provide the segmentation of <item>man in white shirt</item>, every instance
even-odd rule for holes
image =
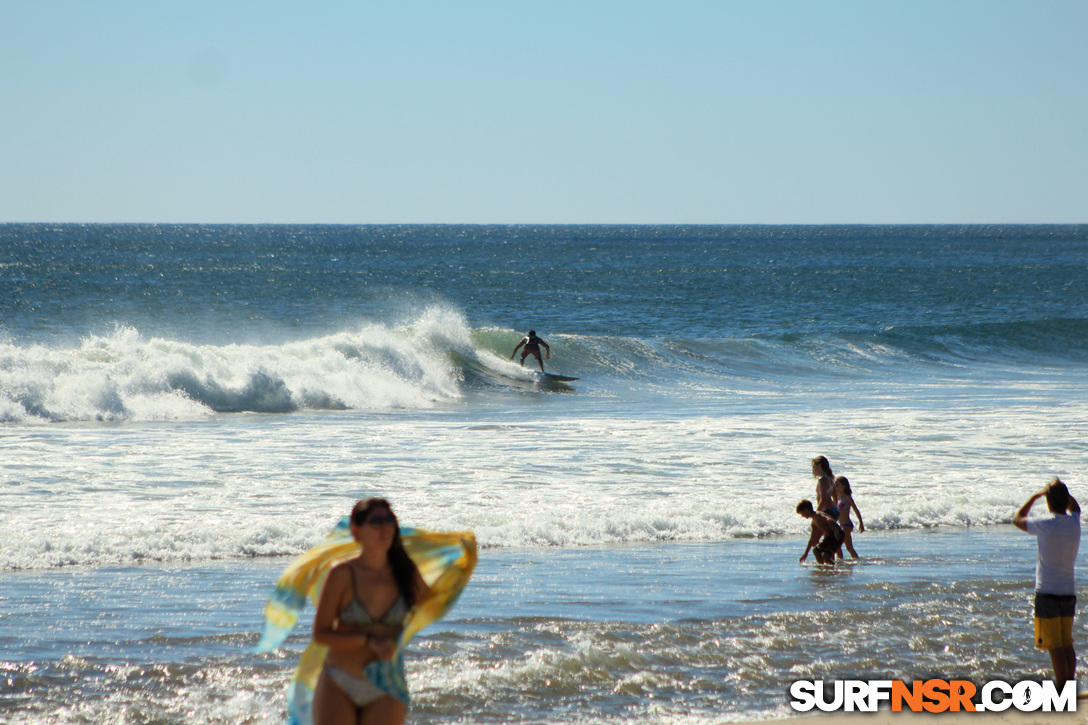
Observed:
[[[1048,650],[1053,666],[1055,681],[1060,690],[1066,681],[1075,679],[1076,660],[1072,636],[1072,627],[1076,601],[1074,567],[1080,540],[1080,507],[1061,480],[1056,478],[1041,491],[1034,494],[1015,514],[1012,524],[1037,537],[1037,554],[1035,600],[1035,626],[1036,648]],[[1028,517],[1032,505],[1040,498],[1046,496],[1050,515]]]

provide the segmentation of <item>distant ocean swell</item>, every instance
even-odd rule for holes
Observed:
[[[301,410],[373,410],[418,409],[461,398],[467,386],[519,386],[531,381],[525,370],[506,359],[520,332],[497,328],[470,328],[461,310],[433,306],[408,325],[369,324],[355,330],[276,345],[206,345],[147,336],[130,327],[119,327],[110,335],[85,337],[78,347],[64,348],[0,342],[0,422],[68,421],[175,420],[228,412],[286,413]],[[566,334],[550,336],[557,354],[551,367],[591,380],[653,379],[665,385],[684,383],[695,377],[790,381],[840,375],[1000,362],[1047,365],[1079,362],[1088,351],[1088,321],[1079,318],[1032,321],[894,328],[836,337],[787,335],[736,339],[642,338]]]
[[[891,345],[921,355],[970,361],[984,361],[996,356],[1005,359],[1029,362],[1043,361],[1082,362],[1088,350],[1088,320],[1071,318],[1043,318],[1045,319],[995,323],[967,323],[926,327],[912,327],[890,328],[879,333],[879,338]]]

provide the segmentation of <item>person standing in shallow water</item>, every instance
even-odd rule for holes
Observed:
[[[550,348],[547,343],[537,336],[535,330],[530,330],[527,336],[519,342],[510,356],[511,361],[520,348],[522,351],[520,362],[523,367],[525,359],[528,355],[534,355],[538,361],[541,372],[544,372],[543,360],[541,357],[541,346],[545,347],[545,357],[550,360]]]
[[[1032,495],[1013,516],[1013,525],[1037,537],[1037,550],[1035,600],[1035,634],[1036,648],[1049,650],[1056,683],[1060,689],[1067,681],[1075,680],[1076,658],[1072,635],[1072,629],[1076,603],[1074,566],[1079,547],[1081,531],[1080,506],[1061,480],[1055,477],[1044,489]],[[1033,504],[1041,497],[1046,497],[1049,515],[1028,517]]]
[[[816,510],[825,513],[837,522],[840,517],[840,511],[835,502],[834,491],[834,476],[827,458],[821,455],[812,459],[812,473],[816,480]]]
[[[362,723],[381,725],[403,725],[407,715],[407,695],[390,684],[403,679],[403,672],[391,672],[397,639],[406,617],[415,603],[426,596],[428,589],[417,568],[404,549],[395,515],[385,499],[373,498],[357,502],[351,514],[350,527],[352,535],[362,546],[361,555],[331,569],[317,606],[313,631],[314,641],[329,648],[314,692],[313,725],[355,725]]]
[[[851,519],[851,511],[857,514],[860,533],[865,531],[864,523],[861,514],[853,500],[851,486],[846,476],[837,476],[834,480],[834,488],[836,504],[840,513],[838,521],[844,533],[844,546],[854,559],[859,557],[852,544],[852,533],[854,529],[854,525]],[[840,558],[842,554],[841,548],[839,554]]]
[[[819,563],[833,565],[837,554],[840,554],[844,537],[844,533],[838,522],[822,511],[815,511],[811,502],[806,499],[799,502],[796,508],[796,512],[811,522],[811,534],[804,553],[799,560],[803,564],[811,550],[814,554]]]

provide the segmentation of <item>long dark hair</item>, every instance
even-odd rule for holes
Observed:
[[[415,588],[418,574],[418,569],[405,550],[400,534],[399,522],[394,523],[394,536],[388,554],[388,558],[394,579],[408,609],[412,608],[415,603]],[[370,512],[373,508],[385,507],[395,518],[397,517],[387,499],[374,497],[357,502],[353,508],[351,516],[353,523],[358,526],[367,519]]]

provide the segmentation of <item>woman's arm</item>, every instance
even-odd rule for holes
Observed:
[[[390,660],[395,653],[398,634],[393,632],[376,632],[371,634],[368,644],[371,651],[381,660]],[[430,589],[416,569],[413,583],[414,601],[417,605],[426,598],[429,593]]]
[[[417,604],[426,598],[429,594],[430,588],[425,582],[417,569],[415,573],[414,590],[415,595],[414,600]]]
[[[352,632],[340,630],[334,626],[339,615],[345,607],[353,594],[351,590],[352,583],[346,563],[335,568],[330,572],[318,603],[314,621],[313,638],[316,643],[335,649],[361,649],[368,646],[370,636],[364,632]]]

